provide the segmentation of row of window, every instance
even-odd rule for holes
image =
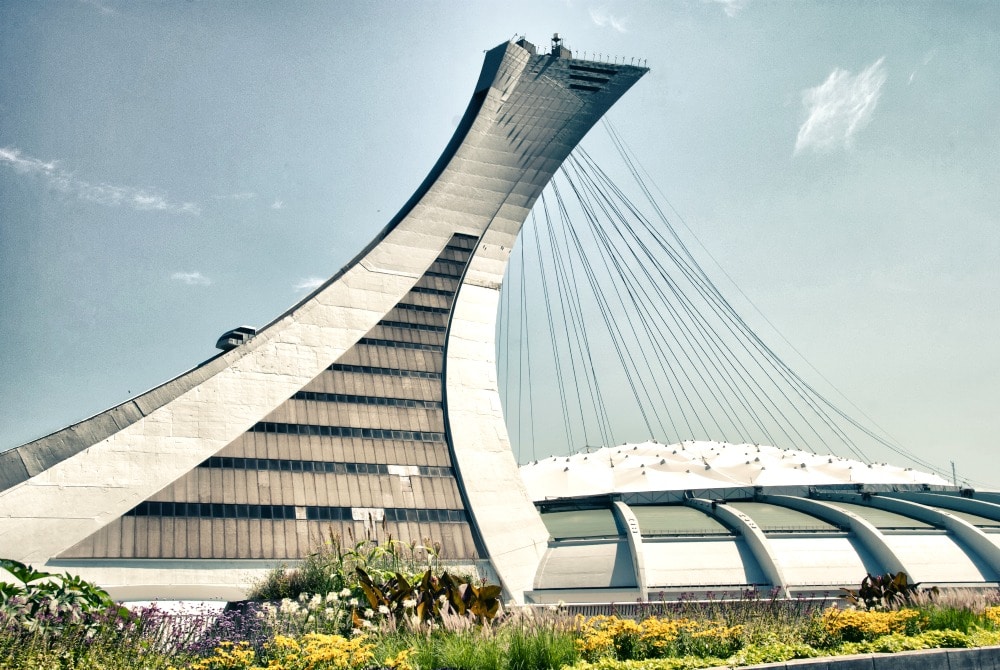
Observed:
[[[396,348],[410,349],[440,352],[444,352],[444,346],[394,340],[388,340],[376,338],[363,337],[359,339],[358,344]]]
[[[442,314],[446,314],[450,312],[450,308],[435,307],[408,303],[399,303],[394,307],[397,309]]]
[[[438,401],[383,397],[363,396],[348,394],[299,391],[291,399],[338,403],[348,403],[383,406],[438,409],[442,407],[442,402]]]
[[[183,517],[206,518],[269,519],[295,519],[295,505],[271,505],[171,502],[144,501],[123,516],[148,517]]]
[[[459,233],[455,233],[446,248],[452,248],[452,247],[469,250],[473,249],[478,243],[479,238],[477,236]]]
[[[428,271],[424,273],[424,276],[431,277],[437,277],[451,279],[459,279],[461,275],[459,274],[437,272],[435,271]]]
[[[461,277],[467,264],[465,263],[456,264],[447,260],[436,260],[428,267],[429,273],[424,274],[441,273],[446,273],[446,276],[457,278]]]
[[[391,474],[389,465],[381,463],[330,462],[326,461],[304,461],[298,460],[212,456],[198,466],[202,468],[307,472],[342,474],[366,474],[387,475]],[[409,468],[416,467],[419,475],[433,477],[453,477],[453,468],[442,466],[423,466],[403,466]]]
[[[354,365],[334,363],[327,369],[334,371],[364,373],[391,376],[427,379],[441,379],[441,373],[436,372],[420,371],[358,365]]]
[[[385,327],[391,327],[430,332],[444,332],[448,329],[444,326],[431,325],[397,321],[386,320],[378,321],[378,325]]]
[[[590,72],[610,76],[617,75],[618,71],[614,69],[574,64],[570,64],[569,69],[573,70]]]
[[[142,517],[166,517],[228,519],[259,519],[296,520],[296,507],[292,505],[269,505],[144,501],[123,516]],[[384,512],[384,520],[390,522],[466,522],[466,516],[464,510],[431,509],[386,508]],[[303,508],[306,520],[355,521],[353,508],[341,507],[307,506]]]
[[[341,426],[328,426],[305,424],[296,424],[269,422],[257,422],[248,432],[307,435],[334,437],[354,437],[378,439],[389,439],[428,442],[444,442],[444,433],[438,432],[392,430],[376,428],[361,428]]]
[[[463,267],[467,264],[468,258],[462,260],[439,257],[433,262],[438,263],[442,263],[454,265],[458,266]]]
[[[586,75],[569,74],[569,78],[573,80],[583,81],[592,83],[597,84],[605,84],[609,82],[609,79],[602,77],[597,77]]]
[[[465,522],[467,518],[464,510],[393,508],[386,508],[384,512],[384,520],[388,522],[457,523]],[[307,520],[354,521],[352,508],[334,507],[306,507],[306,516]]]
[[[418,286],[414,286],[411,290],[411,292],[417,293],[454,297],[455,291]]]

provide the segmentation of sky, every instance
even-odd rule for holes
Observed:
[[[829,384],[906,448],[980,488],[1000,487],[1000,346],[1000,18],[996,2],[768,2],[760,0],[429,2],[117,2],[110,0],[27,2],[0,0],[0,294],[0,450],[16,447],[124,401],[212,357],[217,336],[236,325],[265,325],[344,265],[379,231],[421,182],[454,131],[477,79],[484,51],[519,34],[542,46],[558,31],[576,55],[645,63],[651,70],[610,112],[609,118],[680,218],[705,268],[751,320],[803,375]],[[583,145],[611,172],[614,156],[600,138],[587,138]],[[562,454],[577,447],[552,438],[536,448]]]

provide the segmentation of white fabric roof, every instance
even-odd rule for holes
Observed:
[[[949,482],[937,475],[885,464],[869,464],[839,457],[758,445],[722,443],[711,441],[687,441],[671,445],[650,442],[602,448],[569,456],[556,456],[521,466],[520,473],[533,501],[621,492],[650,492],[745,486],[798,486],[847,483],[947,485]]]

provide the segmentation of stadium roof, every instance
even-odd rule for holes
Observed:
[[[677,491],[735,487],[808,486],[846,484],[866,484],[949,485],[947,481],[937,475],[883,463],[867,463],[840,457],[752,444],[734,444],[709,441],[687,441],[671,445],[649,442],[602,448],[569,456],[556,456],[522,465],[520,471],[531,498],[536,501],[617,493]]]

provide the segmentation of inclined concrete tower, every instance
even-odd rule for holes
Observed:
[[[308,555],[330,532],[364,538],[366,530],[408,542],[440,541],[442,558],[477,564],[503,584],[509,597],[520,600],[530,588],[549,535],[522,484],[505,429],[496,381],[495,322],[503,273],[523,221],[560,164],[608,108],[646,72],[646,68],[578,60],[554,38],[552,52],[541,56],[529,42],[505,43],[489,51],[471,101],[449,145],[417,191],[367,248],[317,290],[261,330],[236,329],[219,341],[224,352],[183,375],[97,415],[0,456],[0,555],[93,578],[121,599],[238,597],[247,580],[270,565]]]

